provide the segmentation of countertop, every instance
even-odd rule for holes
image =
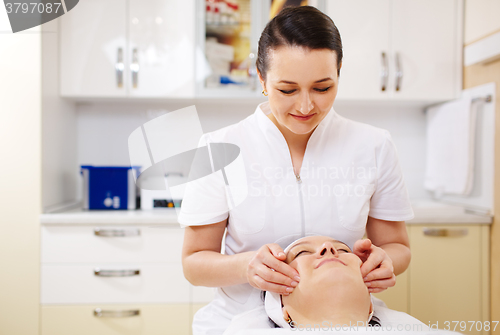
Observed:
[[[176,209],[143,210],[101,211],[90,210],[75,209],[53,213],[40,214],[40,221],[42,225],[93,225],[97,224],[104,225],[167,225],[178,226]],[[492,216],[475,214],[467,211],[462,207],[433,202],[428,200],[417,200],[412,202],[412,206],[415,214],[415,218],[406,222],[409,225],[422,224],[491,224],[492,220]]]

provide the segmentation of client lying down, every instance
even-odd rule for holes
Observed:
[[[346,244],[325,236],[308,236],[295,241],[285,249],[286,258],[285,262],[297,270],[301,279],[298,285],[291,294],[281,296],[277,293],[265,292],[265,302],[263,306],[236,316],[224,335],[233,334],[242,329],[286,328],[290,329],[295,328],[332,330],[342,327],[350,329],[373,326],[380,326],[384,329],[390,327],[394,331],[399,330],[416,331],[429,330],[428,326],[405,313],[394,311],[387,308],[383,302],[371,296],[363,280],[360,269],[362,261]]]

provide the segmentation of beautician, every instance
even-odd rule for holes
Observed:
[[[257,68],[264,95],[269,99],[257,107],[255,113],[238,123],[203,136],[201,143],[233,143],[240,148],[246,172],[247,198],[240,204],[232,207],[222,171],[189,183],[186,189],[179,221],[185,229],[182,258],[185,277],[194,285],[216,287],[215,299],[196,313],[193,324],[193,334],[223,334],[233,316],[262,304],[260,290],[289,294],[300,281],[297,271],[285,263],[284,247],[297,238],[309,235],[328,235],[353,246],[353,252],[363,260],[361,271],[369,291],[375,293],[395,285],[395,276],[405,271],[410,261],[409,243],[404,221],[412,218],[413,214],[394,145],[387,131],[347,119],[334,112],[333,105],[337,93],[342,59],[342,46],[339,32],[329,17],[313,7],[286,8],[267,24],[259,41]],[[221,247],[226,228],[224,254]],[[368,239],[361,240],[366,230]]]

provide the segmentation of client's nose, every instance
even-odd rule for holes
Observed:
[[[335,256],[338,255],[338,252],[332,243],[326,242],[322,245],[322,248],[320,252],[320,255],[323,256],[328,255],[326,254],[330,253]]]

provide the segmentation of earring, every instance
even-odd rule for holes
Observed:
[[[370,322],[372,318],[374,313],[374,309],[372,307],[372,310],[369,315],[369,317],[367,323],[369,323]]]
[[[288,319],[286,321],[290,326],[291,327],[293,328],[293,322],[290,316],[288,316]]]
[[[268,94],[266,90],[263,90],[262,93],[264,96],[268,96]]]

